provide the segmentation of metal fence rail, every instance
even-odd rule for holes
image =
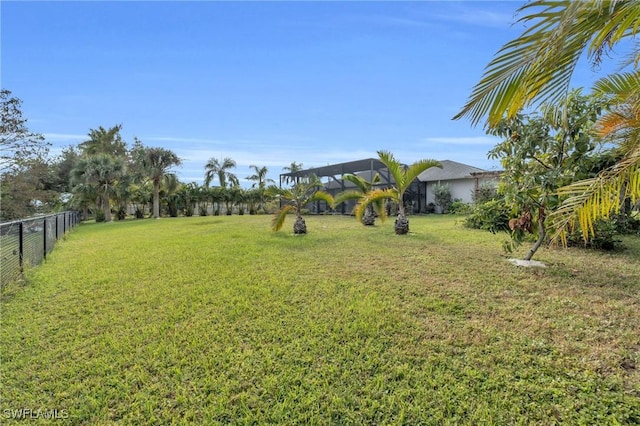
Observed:
[[[68,211],[67,212],[3,223],[0,223],[0,287],[5,283],[15,279],[20,276],[26,266],[40,264],[53,249],[56,241],[67,233],[66,232],[80,223],[80,212]]]

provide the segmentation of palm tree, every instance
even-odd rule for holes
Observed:
[[[143,171],[153,184],[153,218],[158,219],[160,216],[159,206],[160,198],[160,187],[163,179],[170,167],[181,165],[181,159],[174,153],[170,150],[163,148],[146,148],[142,160]]]
[[[96,155],[81,159],[76,165],[72,171],[72,178],[75,183],[93,186],[98,198],[98,205],[103,208],[106,223],[111,221],[110,200],[115,193],[117,184],[120,178],[124,175],[125,169],[125,162],[120,158],[115,158],[107,154],[98,154]]]
[[[167,206],[168,213],[170,217],[177,217],[178,215],[179,206],[181,199],[180,195],[178,192],[181,186],[181,184],[177,176],[173,173],[165,174],[162,180],[162,187],[161,191],[162,195],[162,199],[166,202]]]
[[[310,202],[320,200],[325,201],[328,205],[333,206],[334,202],[333,197],[327,192],[320,190],[322,184],[319,178],[313,175],[308,177],[300,179],[289,189],[280,188],[273,185],[267,188],[267,194],[277,197],[284,201],[284,204],[279,210],[275,212],[272,221],[272,231],[279,231],[282,227],[288,213],[295,210],[296,220],[293,227],[294,234],[298,235],[307,233],[307,229],[306,224],[301,214],[302,208]]]
[[[90,156],[101,154],[107,154],[116,157],[125,158],[127,151],[126,144],[122,139],[120,133],[123,125],[117,125],[107,130],[101,126],[97,129],[91,129],[88,135],[90,139],[79,144],[79,146],[85,156]]]
[[[95,186],[81,182],[73,186],[72,191],[72,198],[70,203],[70,207],[82,209],[82,219],[85,220],[88,218],[88,213],[89,209],[96,205],[96,201],[98,197]]]
[[[289,166],[287,166],[283,167],[283,170],[292,173],[299,171],[303,169],[303,163],[298,163],[294,161],[292,162],[291,162]],[[284,181],[286,184],[291,183],[296,182],[294,181],[296,180],[291,177],[286,177]]]
[[[348,200],[357,200],[358,202],[366,197],[373,189],[375,185],[381,182],[380,174],[376,173],[370,182],[360,176],[353,174],[346,174],[342,176],[342,179],[352,183],[357,187],[354,189],[346,190],[336,195],[335,200],[335,204],[336,206]],[[368,205],[361,220],[364,226],[373,226],[375,223],[375,212],[379,215],[383,222],[386,218],[386,211],[384,208],[384,200],[378,199]]]
[[[275,184],[275,181],[266,177],[269,169],[265,166],[261,167],[254,165],[249,166],[256,172],[252,175],[247,177],[247,179],[255,182],[252,186],[252,188],[257,188],[258,193],[260,194],[259,201],[258,209],[262,208],[264,201],[264,191],[268,183]]]
[[[238,185],[239,183],[237,176],[227,170],[236,168],[236,162],[230,158],[226,157],[221,162],[216,158],[210,158],[205,167],[205,174],[204,183],[207,188],[216,176],[217,176],[221,187],[226,188],[227,186],[227,182],[229,182],[233,185]]]
[[[144,218],[146,208],[152,200],[153,195],[153,191],[152,187],[149,182],[144,182],[137,185],[132,186],[132,195],[131,199],[133,203],[136,210],[135,213],[135,217],[139,219]]]
[[[568,92],[570,81],[578,61],[586,53],[592,64],[597,65],[612,54],[622,41],[634,40],[640,30],[640,3],[633,1],[560,1],[534,0],[520,8],[517,12],[525,14],[518,20],[528,26],[521,36],[506,44],[489,64],[481,80],[474,88],[469,100],[454,119],[469,117],[474,125],[486,117],[486,126],[493,129],[504,118],[511,118],[524,108],[535,103],[559,103]],[[632,50],[621,66],[633,68],[630,73],[613,74],[596,83],[594,91],[612,95],[613,102],[618,102],[618,108],[630,107],[629,112],[635,111],[636,122],[625,120],[626,124],[620,129],[604,126],[601,135],[610,137],[621,154],[619,161],[593,179],[575,183],[560,189],[561,193],[570,196],[557,211],[552,214],[558,235],[563,236],[577,215],[586,239],[593,229],[588,225],[597,218],[606,216],[619,209],[626,195],[636,200],[640,198],[640,155],[638,147],[637,115],[640,98],[639,70],[640,60],[640,44],[628,43]],[[615,123],[608,118],[618,113],[614,111],[604,117],[602,123]]]
[[[265,189],[267,183],[275,184],[275,181],[266,177],[269,169],[265,166],[261,167],[254,165],[249,166],[254,170],[254,174],[245,178],[248,180],[254,181],[256,182],[252,185],[252,189],[256,187],[260,189]]]
[[[397,235],[403,235],[409,233],[409,222],[406,216],[404,204],[404,194],[409,188],[412,182],[424,171],[432,167],[442,167],[441,163],[435,160],[429,159],[418,160],[409,166],[405,166],[395,159],[394,155],[387,151],[381,150],[377,152],[380,160],[387,168],[394,181],[393,186],[386,189],[376,189],[364,196],[356,207],[355,213],[358,220],[362,220],[363,215],[369,204],[375,203],[385,199],[389,199],[397,203],[398,207],[398,215],[396,219],[394,228]]]

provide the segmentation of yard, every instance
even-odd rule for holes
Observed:
[[[14,410],[56,411],[71,424],[186,424],[561,424],[640,424],[640,239],[625,238],[626,251],[611,253],[570,249],[541,249],[535,257],[549,268],[518,268],[508,262],[500,244],[507,236],[462,228],[455,216],[410,217],[411,235],[394,236],[392,219],[373,228],[364,227],[348,216],[307,216],[308,236],[293,237],[289,218],[281,232],[271,233],[269,216],[198,217],[80,225],[56,246],[43,265],[28,272],[27,282],[4,287],[1,304],[0,414],[4,422],[19,417]]]

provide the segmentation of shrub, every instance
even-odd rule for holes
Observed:
[[[140,219],[144,218],[144,212],[138,207],[137,206],[134,215],[136,219]]]
[[[578,228],[567,237],[567,245],[571,246],[589,248],[600,250],[613,250],[622,241],[615,238],[618,233],[617,230],[617,224],[615,219],[611,219],[609,220],[597,220],[594,224],[594,233],[585,243],[581,230]]]
[[[452,199],[450,187],[451,186],[447,183],[443,184],[435,184],[433,187],[434,196],[436,205],[441,208],[441,213],[448,213],[452,203]]]
[[[484,182],[473,192],[473,204],[480,204],[497,199],[498,195],[497,194],[497,190],[496,186],[490,183]]]
[[[453,214],[457,214],[466,215],[471,213],[472,209],[472,205],[469,204],[464,202],[459,199],[457,199],[452,202],[449,213]]]
[[[473,206],[469,215],[465,220],[464,225],[469,228],[487,230],[493,233],[501,231],[509,231],[509,227],[508,224],[511,212],[509,207],[505,204],[504,200],[494,200]]]
[[[117,211],[116,214],[118,220],[124,220],[126,217],[126,209],[124,206],[120,206]]]
[[[105,222],[105,216],[104,211],[100,210],[96,210],[95,215],[95,221],[98,222]]]
[[[436,207],[435,203],[431,202],[427,204],[426,209],[426,213],[435,213],[435,209]]]

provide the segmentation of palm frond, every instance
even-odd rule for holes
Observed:
[[[363,197],[364,193],[358,190],[346,190],[336,195],[334,199],[334,205],[337,206],[349,200],[357,200]]]
[[[291,204],[287,204],[280,209],[274,213],[271,223],[271,227],[274,232],[278,231],[283,227],[285,220],[287,216],[290,211],[295,210],[295,206]]]
[[[407,187],[423,172],[428,169],[434,167],[442,168],[442,165],[439,161],[431,159],[422,159],[411,164],[404,172],[405,180]]]
[[[558,196],[569,196],[559,208],[550,214],[549,223],[555,231],[552,237],[552,242],[556,243],[560,241],[566,246],[567,233],[575,229],[576,223],[580,226],[585,242],[594,232],[594,223],[599,218],[608,218],[613,213],[618,213],[624,199],[630,197],[633,204],[640,200],[640,150],[636,149],[633,153],[625,157],[611,168],[590,179],[579,181],[559,189]]]
[[[404,176],[404,167],[395,157],[391,152],[383,150],[379,150],[377,153],[381,162],[386,166],[389,171],[395,182],[399,186],[403,186]]]
[[[398,199],[398,191],[394,188],[389,188],[385,189],[377,189],[370,192],[360,199],[360,202],[356,206],[354,212],[357,220],[360,222],[368,205],[372,204],[381,203],[385,200],[389,199],[397,201]],[[381,214],[381,219],[383,222],[386,217],[385,213],[384,218]]]
[[[504,117],[513,117],[518,111],[534,102],[545,103],[555,103],[567,92],[574,69],[583,52],[587,51],[592,61],[598,62],[601,55],[622,39],[637,34],[640,20],[640,8],[637,2],[607,1],[564,1],[534,0],[520,8],[517,12],[525,15],[517,21],[526,24],[528,28],[517,38],[504,45],[488,65],[481,80],[474,88],[468,101],[454,119],[468,117],[474,126],[486,117],[488,126],[493,127]]]
[[[371,184],[361,177],[353,174],[343,174],[342,179],[350,182],[354,184],[362,193],[367,192]]]
[[[325,191],[320,190],[316,191],[315,191],[311,197],[309,197],[308,202],[317,201],[323,201],[325,202],[333,209],[335,205],[335,201],[332,195]]]

